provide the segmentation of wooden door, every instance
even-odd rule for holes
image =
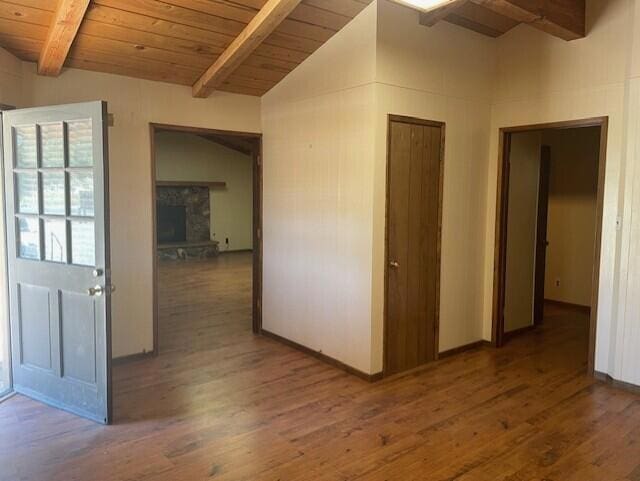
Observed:
[[[441,201],[442,197],[443,153],[444,125],[439,123],[390,116],[389,130],[387,224],[387,255],[385,349],[385,376],[411,369],[436,359],[438,351]]]
[[[9,282],[12,362],[14,390],[27,396],[103,423],[110,422],[111,404],[110,379],[110,301],[111,295],[108,226],[108,192],[106,118],[106,104],[98,102],[10,111],[3,114],[3,136]]]
[[[544,315],[544,301],[546,262],[546,256],[548,245],[547,235],[548,215],[549,189],[550,176],[551,154],[549,146],[543,145],[541,149],[541,157],[539,183],[536,242],[534,301],[534,325],[538,325],[542,324]]]

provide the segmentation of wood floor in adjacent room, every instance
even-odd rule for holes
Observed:
[[[542,329],[512,340],[502,351],[482,348],[440,361],[418,372],[370,384],[272,340],[251,335],[251,255],[233,253],[208,262],[161,264],[161,356],[114,368],[115,425],[104,427],[16,395],[0,406],[0,480],[52,481],[195,481],[208,479],[232,481],[347,480],[378,481],[444,480],[469,481],[640,481],[640,397],[597,382],[585,375],[587,316],[573,310],[551,310]]]

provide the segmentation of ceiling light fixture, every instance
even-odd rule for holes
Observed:
[[[397,3],[426,12],[445,6],[458,0],[392,0]]]

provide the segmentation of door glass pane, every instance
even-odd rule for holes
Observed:
[[[82,172],[69,172],[70,182],[70,215],[75,216],[79,216],[94,217],[94,211],[93,173],[90,169]]]
[[[43,213],[49,215],[65,215],[65,174],[62,172],[43,172],[42,175],[43,202]]]
[[[19,256],[23,258],[34,259],[40,259],[40,251],[39,222],[38,218],[32,217],[27,218],[23,217],[17,219],[18,229],[18,234]]]
[[[64,151],[63,128],[63,123],[56,123],[54,124],[41,124],[40,129],[42,154],[41,167],[64,167]]]
[[[44,256],[45,260],[66,263],[67,259],[66,246],[66,221],[63,219],[46,219],[44,222],[44,243],[45,249]]]
[[[80,265],[93,266],[95,265],[95,242],[94,221],[72,221],[71,224],[72,248],[72,263]]]
[[[15,147],[16,167],[21,168],[37,168],[37,153],[36,130],[35,124],[31,126],[15,127]]]
[[[85,120],[68,122],[69,167],[88,167],[93,166],[92,122],[90,118]]]
[[[28,214],[39,214],[38,203],[38,175],[36,172],[20,173],[16,174],[16,187],[18,210],[19,213]]]

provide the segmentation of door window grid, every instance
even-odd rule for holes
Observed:
[[[44,123],[36,125],[17,126],[13,128],[16,238],[18,256],[25,259],[89,266],[95,265],[95,242],[93,166],[93,149],[91,119],[66,122]]]

